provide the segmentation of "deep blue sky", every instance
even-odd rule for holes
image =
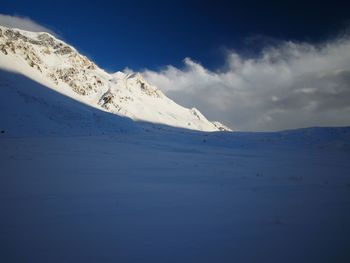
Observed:
[[[127,66],[135,70],[139,70],[145,68],[156,69],[168,64],[181,65],[183,58],[189,57],[212,69],[224,63],[224,49],[234,49],[246,54],[256,52],[261,44],[261,40],[270,38],[274,39],[316,42],[332,36],[347,28],[349,24],[350,5],[343,1],[208,1],[107,1],[103,0],[95,1],[67,1],[1,0],[0,13],[11,15],[26,16],[54,30],[65,40],[93,59],[97,64],[110,71],[120,70]]]

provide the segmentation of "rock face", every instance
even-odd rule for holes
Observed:
[[[231,129],[223,124],[217,121],[213,121],[215,122],[212,122],[219,131],[231,131]]]
[[[101,69],[86,57],[78,53],[76,49],[47,33],[35,33],[22,30],[0,27],[0,67],[13,71],[19,72],[57,91],[89,105],[116,114],[137,120],[202,131],[225,131],[230,129],[219,123],[209,121],[196,109],[187,109],[177,104],[165,96],[158,88],[147,83],[139,73],[128,74],[121,72],[110,74]]]

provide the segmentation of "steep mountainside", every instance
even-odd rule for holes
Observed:
[[[58,92],[90,106],[121,116],[125,116],[135,120],[157,123],[182,128],[205,131],[217,131],[230,130],[227,127],[217,122],[210,122],[195,108],[190,109],[180,106],[165,96],[158,88],[147,83],[139,73],[131,74],[120,72],[109,74],[100,68],[86,57],[78,53],[77,50],[47,33],[37,33],[3,27],[0,27],[0,68],[20,73],[37,82]]]

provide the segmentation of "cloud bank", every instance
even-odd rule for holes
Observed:
[[[14,16],[2,14],[0,14],[0,25],[7,27],[15,28],[36,32],[47,32],[53,35],[56,35],[53,31],[48,28],[44,26],[39,24],[31,19],[27,17],[18,16]]]
[[[215,71],[208,70],[199,63],[189,58],[184,59],[184,68],[177,68],[170,65],[159,71],[146,70],[142,73],[149,82],[159,87],[170,97],[182,105],[198,107],[209,119],[221,121],[235,130],[269,131],[314,126],[339,126],[350,125],[350,37],[343,37],[317,45],[302,43],[286,42],[264,48],[259,56],[254,58],[245,58],[233,51],[228,52],[225,65],[222,69]]]

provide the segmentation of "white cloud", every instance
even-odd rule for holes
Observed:
[[[194,106],[198,108],[212,120],[218,120],[237,130],[277,130],[313,126],[335,126],[350,125],[350,38],[346,37],[318,45],[303,43],[284,42],[275,46],[265,47],[258,58],[245,58],[232,51],[227,53],[227,64],[223,70],[211,71],[189,58],[184,59],[184,68],[169,66],[158,72],[149,70],[143,72],[144,77],[151,83],[158,86],[169,96],[177,102],[186,106]]]
[[[18,16],[14,16],[2,14],[0,14],[0,25],[7,27],[15,28],[20,29],[36,32],[47,32],[56,35],[53,31],[48,28],[44,26],[39,24],[31,19],[27,17]]]

